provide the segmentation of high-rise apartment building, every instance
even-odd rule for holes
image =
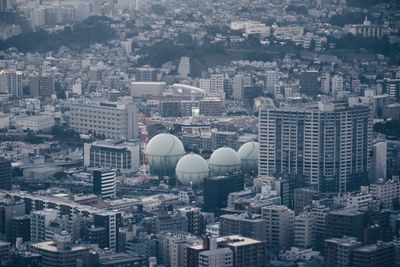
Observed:
[[[326,103],[320,102],[318,106],[313,105],[303,108],[288,107],[278,108],[271,106],[260,107],[259,126],[260,151],[259,172],[260,176],[282,176],[297,182],[296,186],[310,186],[314,189],[325,192],[342,192],[356,189],[359,185],[368,181],[371,163],[372,135],[372,116],[371,109],[366,106],[350,106],[344,103]]]
[[[211,74],[210,85],[210,93],[221,94],[223,94],[224,90],[224,75],[222,74],[213,74],[212,76]]]
[[[30,75],[29,79],[30,87],[30,95],[33,97],[50,97],[55,91],[55,85],[54,76],[51,74],[43,74],[41,75],[35,74],[31,75]]]
[[[150,82],[157,81],[157,69],[148,67],[145,67],[141,68],[137,68],[135,72],[135,79],[136,81],[145,82]]]
[[[306,212],[301,213],[294,218],[294,242],[296,247],[307,248],[311,248],[315,247],[316,243],[316,220],[313,214],[309,211],[304,211]]]
[[[116,197],[116,174],[114,169],[95,169],[97,170],[93,170],[93,193],[103,199],[108,199]]]
[[[3,70],[1,71],[0,72],[0,92],[3,93],[7,93],[13,96],[18,98],[22,97],[22,86],[23,88],[22,81],[22,76],[23,76],[22,72],[14,70]]]
[[[270,70],[272,71],[266,71],[265,89],[267,93],[274,94],[276,85],[278,84],[279,80],[279,72]]]
[[[349,267],[353,266],[352,263],[352,258],[353,250],[362,246],[362,243],[353,237],[343,237],[341,238],[334,238],[325,240],[324,259],[325,263],[324,267],[335,267],[339,266],[344,267]]]
[[[76,100],[70,104],[70,127],[81,134],[91,133],[97,135],[102,135],[107,138],[118,139],[137,139],[138,134],[137,119],[138,112],[135,103],[110,103],[87,101],[82,101]]]
[[[199,253],[199,267],[233,267],[233,251],[228,248],[216,248],[218,249],[214,249],[205,251]]]
[[[234,99],[241,100],[243,97],[243,92],[244,94],[243,87],[243,75],[237,74],[239,75],[235,75],[232,80],[232,90]]]
[[[34,243],[47,241],[46,238],[46,230],[50,225],[52,221],[56,220],[59,215],[57,210],[51,209],[43,209],[45,210],[40,210],[31,212],[31,242]]]
[[[107,247],[111,250],[115,250],[117,246],[118,238],[118,233],[119,229],[122,225],[122,221],[121,214],[120,212],[108,211],[101,211],[94,215],[94,222],[96,227],[104,227],[106,230],[106,241]]]
[[[0,204],[0,239],[3,240],[10,240],[12,235],[12,218],[15,216],[21,216],[25,214],[25,206],[24,202],[17,202],[12,199],[4,199]]]

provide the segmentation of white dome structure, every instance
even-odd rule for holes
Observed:
[[[239,170],[241,166],[241,162],[237,152],[231,148],[226,147],[222,147],[214,151],[211,156],[209,162],[210,169],[212,174],[216,176],[223,175],[224,175],[233,171],[238,170]]]
[[[195,154],[187,154],[180,159],[177,164],[175,174],[176,172],[176,177],[182,185],[189,186],[197,186],[203,183],[203,181],[209,174],[209,168],[208,164],[204,158],[199,155]]]
[[[252,141],[244,144],[239,148],[238,153],[239,157],[241,160],[242,171],[246,173],[257,172],[258,170],[259,155],[260,147],[258,142],[256,142]]]
[[[167,175],[174,170],[178,161],[185,153],[184,147],[182,143],[176,136],[167,133],[163,133],[155,136],[149,141],[146,147],[145,153],[147,156],[151,171],[155,174],[163,175]]]

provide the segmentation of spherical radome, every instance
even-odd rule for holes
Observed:
[[[149,141],[146,147],[145,153],[147,156],[151,170],[155,172],[159,172],[161,171],[165,172],[174,170],[178,161],[185,153],[184,147],[182,143],[176,136],[167,133],[163,133],[155,136]]]
[[[209,176],[209,168],[208,164],[204,158],[199,155],[195,154],[187,154],[180,159],[177,164],[176,169],[176,177],[183,185],[188,186],[192,185],[193,186],[197,186],[203,183],[204,179]]]
[[[233,171],[238,170],[239,170],[241,166],[241,162],[237,152],[231,148],[226,147],[222,147],[214,151],[211,156],[209,162],[210,168],[213,175],[224,175]]]
[[[241,160],[242,170],[244,172],[256,172],[258,169],[259,154],[260,148],[259,143],[257,142],[252,141],[244,144],[239,148],[238,153],[239,156]]]

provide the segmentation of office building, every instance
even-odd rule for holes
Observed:
[[[294,199],[293,203],[295,215],[300,213],[303,212],[304,208],[308,206],[311,206],[313,200],[317,200],[319,198],[320,194],[318,191],[307,188],[296,188],[294,191],[294,195],[293,199]]]
[[[101,211],[94,215],[94,222],[96,227],[104,227],[106,230],[106,241],[107,247],[111,250],[115,250],[117,246],[118,238],[118,231],[122,224],[121,212],[107,211]]]
[[[42,97],[50,97],[54,94],[55,90],[55,85],[54,76],[51,74],[41,74],[43,75],[36,74],[32,74],[34,75],[30,75],[29,79],[30,87],[30,95],[35,98]]]
[[[108,140],[104,141],[96,141],[92,143],[84,143],[84,167],[108,168],[117,170],[121,172],[131,170],[138,170],[140,165],[140,144],[137,142],[132,142],[117,140]]]
[[[392,209],[399,204],[400,194],[400,182],[399,177],[394,176],[391,180],[386,181],[382,180],[378,180],[377,182],[370,185],[369,187],[369,191],[372,197],[377,201],[378,201],[378,205],[384,209]]]
[[[285,206],[276,205],[272,205],[261,208],[261,214],[262,218],[266,221],[266,246],[274,248],[289,248],[293,245],[294,229],[294,212]]]
[[[242,173],[238,173],[225,176],[219,176],[209,177],[205,178],[204,183],[204,205],[203,210],[207,212],[219,212],[220,209],[227,206],[227,201],[229,193],[240,191],[244,189],[244,177]]]
[[[324,192],[340,192],[358,189],[360,184],[367,183],[371,164],[370,156],[372,149],[372,119],[371,108],[364,106],[357,106],[351,107],[344,103],[326,103],[320,102],[318,106],[314,104],[306,108],[297,108],[293,107],[279,108],[268,106],[260,108],[260,128],[259,132],[260,138],[260,152],[259,175],[266,176],[286,177],[290,179],[294,187],[309,186],[313,189]]]
[[[135,73],[135,81],[140,82],[152,82],[157,81],[157,69],[148,67],[143,67],[141,68],[136,68]]]
[[[23,215],[21,216],[16,216],[12,217],[11,226],[11,234],[10,239],[9,239],[12,244],[15,244],[16,239],[21,237],[23,242],[27,242],[30,241],[31,235],[31,220],[29,215]]]
[[[23,84],[22,83],[22,76],[23,76],[22,72],[14,70],[4,70],[0,71],[0,93],[3,93],[8,94],[14,97],[18,98],[22,97],[23,92],[22,91]]]
[[[40,254],[29,252],[19,252],[15,254],[14,258],[15,266],[22,267],[42,267],[42,258]]]
[[[279,82],[279,72],[272,70],[266,72],[265,87],[266,93],[273,94],[275,93],[275,88],[276,86]]]
[[[258,240],[266,240],[266,220],[259,217],[250,216],[246,213],[241,214],[225,214],[220,216],[220,224],[219,235],[221,236],[236,235],[240,235],[245,237],[252,238]]]
[[[313,97],[317,96],[320,91],[319,88],[319,84],[318,77],[319,75],[318,71],[305,71],[301,73],[300,78],[300,92],[308,96],[313,96]]]
[[[15,127],[21,129],[25,131],[31,131],[36,133],[42,131],[47,131],[51,130],[55,123],[54,117],[50,116],[42,115],[35,115],[31,116],[21,116],[16,118]]]
[[[70,127],[81,134],[87,134],[100,135],[106,138],[119,139],[137,139],[138,135],[137,118],[138,112],[135,103],[113,103],[95,102],[75,100],[70,105]]]
[[[199,83],[198,81],[199,87],[200,89],[204,90],[205,94],[208,95],[210,93],[211,89],[211,80],[209,79],[199,79]]]
[[[198,236],[201,234],[201,219],[200,208],[192,207],[184,207],[186,208],[181,208],[177,210],[180,215],[181,216],[186,218],[186,230],[187,232],[192,234]]]
[[[381,179],[385,181],[387,178],[387,142],[383,141],[377,143],[372,146],[372,154],[373,152],[372,160],[371,182],[376,182]]]
[[[211,75],[210,84],[210,93],[213,94],[220,95],[224,93],[224,75],[222,74],[213,74]]]
[[[262,267],[266,266],[266,245],[264,241],[260,241],[253,239],[244,237],[237,235],[231,235],[217,238],[217,247],[222,248],[229,248],[233,253],[233,267],[246,266],[255,266]]]
[[[11,252],[11,244],[8,242],[4,242],[0,241],[0,252],[1,266],[10,266],[12,265]]]
[[[11,162],[5,159],[0,157],[0,189],[9,190],[11,189],[12,171],[12,169]]]
[[[115,198],[116,196],[116,174],[114,169],[95,169],[97,170],[93,170],[93,193],[103,199],[108,199]]]
[[[334,238],[325,240],[324,259],[324,267],[335,267],[339,266],[344,267],[353,267],[353,250],[362,246],[362,243],[353,237],[342,237],[340,238]]]
[[[395,259],[396,253],[394,244],[389,243],[377,242],[379,243],[368,245],[363,247],[357,248],[353,250],[353,258],[352,267],[372,267],[395,266]]]
[[[326,221],[326,238],[339,238],[345,236],[351,236],[355,237],[359,240],[363,241],[363,234],[366,227],[366,216],[364,212],[354,208],[349,208],[347,209],[342,209],[331,211],[327,214]]]
[[[7,198],[0,203],[0,239],[3,240],[10,240],[12,235],[12,218],[15,216],[21,216],[25,215],[25,206],[24,202],[20,201],[15,201],[11,198]]]
[[[180,77],[186,78],[190,76],[190,58],[188,57],[181,57],[178,68],[178,73]]]
[[[160,96],[166,88],[166,83],[164,82],[159,82],[151,81],[153,82],[147,81],[136,81],[131,83],[130,94],[133,97],[138,98],[148,96]]]
[[[199,262],[198,266],[201,267],[233,267],[233,253],[231,249],[227,248],[215,248],[217,249],[206,250],[208,251],[203,251],[199,253]]]
[[[42,258],[42,267],[64,267],[77,266],[78,262],[82,262],[84,255],[88,253],[88,248],[80,245],[76,245],[71,243],[71,236],[67,232],[63,231],[60,235],[57,234],[54,241],[48,241],[37,243],[31,244],[31,252],[39,254]]]
[[[45,209],[43,210],[39,210],[31,212],[31,226],[30,230],[31,234],[31,238],[30,238],[32,243],[35,243],[47,241],[46,238],[46,231],[49,227],[51,223],[57,219],[59,215],[57,210],[51,209]]]
[[[316,221],[314,216],[311,211],[306,211],[301,213],[294,218],[294,243],[296,247],[305,248],[314,248],[316,245]]]
[[[216,97],[207,97],[200,100],[200,106],[199,104],[200,110],[200,114],[206,116],[221,116],[224,111],[224,103],[220,98]]]
[[[243,90],[243,75],[237,74],[239,75],[235,75],[232,80],[232,86],[233,98],[237,100],[242,100],[243,98],[244,91]]]

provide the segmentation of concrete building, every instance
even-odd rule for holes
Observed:
[[[362,243],[357,240],[356,238],[352,237],[343,237],[339,238],[334,238],[325,240],[324,259],[325,262],[324,267],[335,267],[339,266],[344,267],[353,267],[353,250],[362,246]]]
[[[234,235],[238,235],[259,240],[266,240],[266,220],[259,218],[255,218],[247,216],[247,214],[225,214],[220,216],[220,226],[219,235],[221,236]]]
[[[350,208],[346,209],[342,209],[331,211],[327,214],[326,221],[326,238],[339,238],[345,236],[351,236],[355,237],[359,240],[363,240],[363,236],[364,230],[366,226],[366,216],[364,212],[354,208]]]
[[[381,179],[386,180],[387,178],[387,142],[382,141],[377,143],[372,146],[372,152],[373,154],[372,159],[372,163],[371,180],[372,182],[376,182]]]
[[[3,240],[10,240],[12,235],[12,218],[15,216],[21,216],[25,214],[25,206],[24,202],[20,201],[17,202],[12,199],[4,199],[0,204],[0,239]]]
[[[272,70],[266,72],[265,87],[266,92],[272,94],[274,94],[276,85],[279,83],[279,72],[274,70]]]
[[[306,108],[298,108],[292,107],[278,108],[267,106],[260,108],[260,153],[259,176],[283,176],[292,179],[297,178],[297,186],[310,186],[314,189],[324,192],[339,192],[357,189],[361,183],[368,183],[369,172],[371,164],[370,159],[370,153],[372,149],[372,116],[370,107],[360,106],[350,107],[343,103],[321,103],[317,106],[313,105]]]
[[[186,230],[187,232],[192,234],[198,236],[201,234],[201,219],[200,208],[192,207],[184,207],[186,208],[181,208],[176,211],[180,214],[180,216],[187,218],[186,219]]]
[[[17,98],[21,98],[23,93],[22,90],[23,85],[22,83],[22,79],[23,75],[22,72],[14,70],[1,70],[0,73],[0,93],[10,94],[12,96]]]
[[[112,211],[101,211],[94,215],[94,223],[96,227],[104,227],[106,231],[106,239],[105,241],[107,246],[105,246],[111,250],[115,250],[117,246],[118,238],[118,233],[119,229],[122,225],[122,221],[121,214],[120,212]]]
[[[233,95],[234,99],[238,100],[242,100],[243,98],[244,93],[243,88],[243,75],[237,74],[239,75],[235,75],[232,80],[232,87]]]
[[[45,131],[49,131],[55,124],[54,118],[50,116],[42,115],[38,115],[34,116],[29,116],[17,117],[16,122],[16,128],[23,129],[21,130],[27,131],[29,130],[34,132]]]
[[[80,101],[76,100],[70,104],[70,127],[81,134],[86,134],[90,133],[92,134],[103,135],[107,138],[120,139],[137,139],[138,135],[137,117],[138,113],[136,105],[133,103],[108,103],[100,102]]]
[[[261,214],[262,218],[266,221],[266,244],[268,247],[283,248],[289,248],[293,245],[294,229],[294,212],[285,206],[276,205],[272,205],[261,208]]]
[[[210,250],[209,250],[199,253],[199,262],[198,266],[201,267],[233,267],[233,253],[231,249],[227,248],[218,248]]]
[[[59,214],[57,210],[51,209],[43,209],[45,210],[40,210],[31,212],[31,238],[30,238],[32,243],[36,243],[41,242],[48,241],[48,239],[46,239],[46,229],[50,226],[51,222],[55,221],[58,218]]]
[[[314,96],[318,95],[319,91],[319,83],[318,78],[319,74],[318,71],[305,71],[301,73],[300,78],[300,92],[303,94],[310,96]]]
[[[77,266],[78,261],[82,262],[84,255],[88,253],[88,248],[80,245],[73,245],[70,237],[66,231],[55,237],[55,241],[48,241],[37,243],[31,245],[31,252],[39,254],[42,256],[42,267],[64,267]]]
[[[395,266],[395,257],[396,253],[394,244],[390,243],[377,242],[379,243],[368,245],[363,247],[357,248],[353,250],[353,259],[352,266],[357,267],[374,267],[391,266]]]
[[[51,74],[43,74],[41,75],[37,74],[33,74],[29,76],[30,89],[30,93],[31,97],[37,98],[40,97],[50,97],[54,94],[55,90],[55,85],[54,76]]]
[[[140,165],[140,146],[138,142],[132,142],[117,140],[108,140],[104,141],[96,141],[92,143],[84,143],[84,166],[87,167],[110,168],[121,171],[134,170],[138,170]]]
[[[206,116],[221,116],[224,111],[224,103],[220,98],[216,97],[207,97],[201,100],[200,101],[200,114]]]
[[[148,96],[160,96],[162,93],[166,88],[166,83],[164,82],[159,82],[151,81],[153,82],[147,81],[140,81],[138,82],[133,82],[131,83],[130,94],[132,97],[139,97],[137,98]]]
[[[0,189],[9,190],[11,189],[12,169],[11,162],[1,157],[0,158]]]
[[[148,67],[143,67],[141,68],[136,68],[135,73],[135,81],[140,82],[155,82],[157,79],[157,74],[158,70],[154,68]]]
[[[400,182],[399,177],[393,177],[392,179],[387,181],[381,180],[377,182],[370,185],[369,190],[369,191],[373,198],[379,202],[379,206],[380,206],[385,209],[391,209],[395,207],[399,202],[400,196]]]
[[[294,217],[294,243],[296,247],[305,248],[314,248],[316,245],[316,220],[311,211],[306,211]]]
[[[262,267],[266,266],[266,245],[264,241],[259,241],[254,239],[248,238],[243,237],[239,235],[231,235],[217,238],[217,246],[220,248],[229,248],[233,253],[233,267],[246,266],[255,266]]]
[[[190,58],[188,57],[181,57],[180,62],[178,68],[178,74],[182,77],[189,77],[190,75]]]
[[[213,74],[211,75],[210,84],[210,93],[213,94],[220,95],[224,93],[224,75],[222,74]]]
[[[114,169],[97,169],[93,170],[93,193],[98,196],[102,199],[108,199],[115,198],[116,196],[116,174]]]

